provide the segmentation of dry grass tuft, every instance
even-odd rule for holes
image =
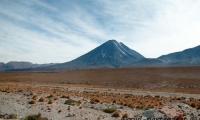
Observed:
[[[28,104],[36,104],[36,100],[32,100],[28,102],[30,103]]]
[[[31,92],[30,96],[31,95],[35,95],[35,93]]]
[[[55,96],[54,94],[51,94],[47,97],[50,98],[51,98]]]
[[[37,94],[36,96],[35,94],[32,99],[37,100],[38,98]]]
[[[199,104],[195,106],[196,109],[200,109],[200,104]]]
[[[124,107],[125,106],[120,106],[120,109],[123,109]]]
[[[82,100],[77,101],[81,104],[82,104]]]
[[[71,95],[69,95],[65,98],[70,99],[71,99]]]
[[[125,113],[122,118],[129,118],[129,117],[128,113]]]
[[[96,108],[94,107],[96,106],[91,106],[92,109]]]
[[[192,102],[191,101],[190,106],[194,108],[196,106],[195,103],[196,102]]]
[[[57,98],[56,96],[54,100],[58,100],[58,96]]]
[[[54,102],[54,100],[50,99],[48,103],[49,104],[53,104]]]
[[[93,101],[98,103],[102,101],[98,98],[94,98],[96,99],[93,99]]]
[[[121,113],[117,111],[113,113],[112,116],[113,117],[122,117]]]
[[[41,97],[39,100],[39,102],[46,102],[46,98],[45,97]]]
[[[61,98],[67,98],[67,96],[66,95],[62,95]]]

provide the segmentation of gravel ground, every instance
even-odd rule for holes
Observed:
[[[4,92],[0,92],[0,114],[17,114],[18,119],[22,119],[29,115],[41,113],[43,117],[46,117],[51,120],[121,120],[120,116],[119,118],[112,117],[112,114],[103,112],[103,109],[110,107],[115,107],[122,115],[126,113],[128,113],[130,118],[133,118],[138,117],[138,118],[142,117],[142,113],[144,113],[144,110],[140,109],[135,109],[125,106],[124,106],[123,110],[119,105],[112,103],[102,103],[92,104],[91,105],[90,100],[83,98],[75,96],[74,96],[70,99],[77,100],[83,100],[82,104],[79,106],[72,106],[64,104],[65,101],[69,99],[65,98],[58,98],[53,104],[49,104],[46,102],[38,102],[35,104],[28,104],[28,103],[32,98],[32,96],[26,94],[31,94],[27,92],[16,92],[10,93]],[[178,110],[182,111],[183,115],[184,113],[184,118],[189,119],[192,117],[195,117],[200,118],[200,110],[195,109],[184,103],[178,103],[174,102],[172,103],[168,103],[169,106],[172,106]],[[155,114],[155,117],[159,117],[166,118],[166,115],[160,111],[160,107],[154,107],[153,110]],[[187,98],[191,97],[192,96],[198,97],[198,96],[188,94],[172,93],[160,93],[160,94],[168,96],[172,95],[181,96],[181,95]],[[145,95],[146,94],[150,94],[155,95],[159,94],[141,91],[132,91],[128,90],[130,91],[121,91],[121,93],[132,93]],[[119,90],[115,90],[95,89],[88,89],[89,92],[90,91],[99,91],[116,92],[120,92]],[[46,97],[50,94],[38,94],[38,97],[46,96]],[[71,87],[72,90],[79,89],[87,90],[83,88]],[[78,108],[82,105],[82,109]],[[61,110],[61,112],[58,111]],[[70,111],[69,109],[70,106]]]

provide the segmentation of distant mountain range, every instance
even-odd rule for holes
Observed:
[[[0,63],[0,70],[22,69],[29,70],[34,70],[39,71],[43,70],[45,71],[66,70],[77,69],[98,68],[108,68],[129,67],[141,67],[162,66],[199,66],[200,64],[200,46],[184,50],[180,52],[171,53],[167,55],[163,55],[157,58],[146,58],[142,55],[134,50],[131,49],[122,43],[115,40],[108,40],[108,41],[87,53],[71,61],[65,63],[57,64],[33,64],[29,62],[10,62],[6,64],[2,63]]]
[[[48,66],[55,65],[54,63],[44,64],[34,64],[30,62],[22,62],[13,61],[6,63],[0,62],[0,71],[7,70],[20,69],[35,68],[40,67],[44,67]]]
[[[167,64],[172,65],[200,65],[200,46],[198,46],[196,47],[184,50],[180,52],[171,53],[167,55],[163,55],[157,58],[157,59],[162,61]]]

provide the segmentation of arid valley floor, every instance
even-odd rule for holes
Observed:
[[[43,116],[53,120],[61,120],[65,119],[70,120],[110,120],[121,119],[122,117],[137,118],[141,118],[145,111],[152,110],[156,118],[168,118],[173,115],[166,114],[164,110],[165,107],[172,108],[171,111],[176,110],[175,112],[180,113],[179,118],[191,119],[193,117],[200,118],[200,67],[148,67],[146,68],[143,67],[139,68],[128,68],[106,69],[69,70],[69,71],[44,72],[22,71],[4,71],[0,72],[0,115],[9,114],[16,114],[18,119],[22,119],[29,115],[41,113]]]

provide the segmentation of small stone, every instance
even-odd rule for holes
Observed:
[[[68,113],[68,117],[73,117],[74,115],[72,113]]]
[[[182,108],[182,106],[180,105],[177,106],[180,108]]]
[[[61,110],[58,111],[59,113],[63,111]]]

